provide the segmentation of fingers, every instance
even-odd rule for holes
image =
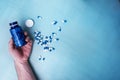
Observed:
[[[28,36],[28,34],[25,30],[24,35],[27,36]]]
[[[32,41],[28,35],[27,31],[26,33],[25,31],[24,34],[26,37],[25,41],[26,41],[28,45],[32,46]]]
[[[29,40],[31,39],[27,36],[25,40],[27,42],[31,41]]]
[[[30,37],[29,37],[27,32],[24,32],[25,37],[26,35],[25,41],[28,42],[30,41]]]
[[[27,46],[32,47],[32,42],[33,44],[32,40],[29,40],[26,45]]]
[[[29,46],[32,46],[33,42],[31,39],[28,43]]]
[[[24,46],[31,48],[32,46],[32,41],[28,35],[28,33],[26,32],[24,32],[25,37],[26,35],[25,41],[28,43]]]

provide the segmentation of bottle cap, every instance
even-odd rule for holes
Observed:
[[[25,22],[26,27],[33,27],[34,26],[34,22],[33,19],[27,19]]]
[[[13,22],[8,24],[12,27],[13,27],[19,24],[18,23],[17,21]]]

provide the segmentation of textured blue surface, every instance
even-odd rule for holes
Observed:
[[[51,21],[56,20],[58,21],[58,25],[62,26],[62,31],[60,35],[59,33],[60,40],[59,42],[54,44],[56,50],[51,53],[46,53],[42,52],[41,48],[36,44],[34,44],[32,54],[30,58],[30,61],[35,71],[39,78],[43,80],[120,80],[120,3],[116,0],[1,0],[0,3],[0,33],[1,37],[0,42],[0,80],[17,80],[16,72],[14,67],[13,60],[9,54],[8,47],[8,42],[11,36],[9,32],[9,22],[11,22],[17,20],[20,24],[20,25],[24,27],[24,21],[29,18],[33,18],[36,22],[34,27],[30,29],[28,28],[26,29],[30,31],[30,32],[35,29],[41,30],[46,35],[51,32],[57,30],[57,28],[51,28]],[[45,57],[45,61],[39,61],[39,55],[41,55]],[[64,25],[59,22],[63,19],[67,19],[67,23]],[[37,17],[38,15],[43,17],[42,21],[38,20]]]

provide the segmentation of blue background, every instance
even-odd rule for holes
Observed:
[[[43,52],[42,51],[41,47],[35,43],[34,42],[32,54],[30,58],[30,61],[32,66],[39,78],[43,80],[120,80],[120,25],[120,4],[118,0],[0,0],[0,37],[1,35],[0,42],[0,80],[17,80],[17,77],[15,69],[13,60],[10,55],[8,49],[8,43],[11,36],[9,30],[9,22],[13,22],[13,21],[17,20],[22,27],[25,27],[24,23],[26,19],[31,18],[35,20],[35,26],[32,28],[26,28],[31,34],[32,36],[32,31],[37,30],[35,29],[40,30],[46,35],[54,31],[57,31],[57,27],[51,27],[51,21],[56,19],[59,23],[58,22],[57,26],[62,26],[62,31],[58,36],[60,37],[60,41],[53,44],[55,46],[56,50],[51,53],[47,53]],[[46,61],[39,61],[38,59],[40,54],[41,55],[45,57],[46,57]],[[67,19],[67,23],[63,25],[61,22],[62,19]],[[44,20],[38,20],[37,17],[38,15],[42,16]]]

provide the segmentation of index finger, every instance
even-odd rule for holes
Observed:
[[[28,36],[28,34],[25,30],[24,35],[27,36]]]

